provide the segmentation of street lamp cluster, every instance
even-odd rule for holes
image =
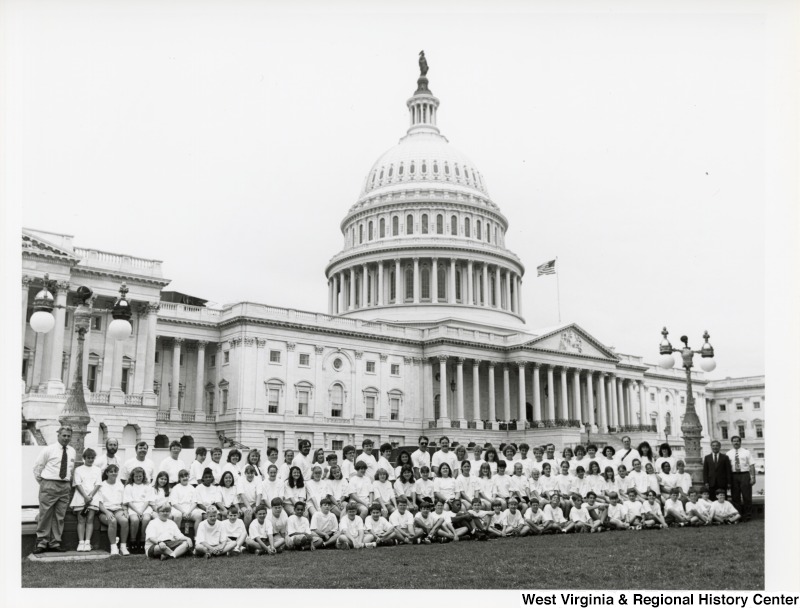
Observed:
[[[74,313],[74,322],[78,345],[76,365],[71,389],[67,389],[67,401],[59,418],[60,424],[71,426],[73,430],[71,442],[76,451],[76,461],[82,462],[84,440],[90,420],[89,412],[85,401],[82,369],[83,365],[85,335],[89,328],[92,314],[88,300],[93,296],[93,292],[88,286],[77,287],[76,296],[79,302]],[[43,277],[44,285],[34,298],[34,312],[30,320],[31,329],[40,334],[46,334],[55,328],[56,321],[53,311],[57,305],[50,290],[52,286],[48,274]],[[113,321],[109,324],[108,331],[111,337],[118,342],[126,339],[133,333],[130,321],[132,314],[130,305],[126,297],[128,290],[127,285],[123,282],[119,291],[119,295],[112,308]]]
[[[685,471],[690,474],[694,486],[699,486],[703,484],[702,467],[702,457],[700,441],[702,437],[702,426],[695,409],[695,403],[692,386],[691,372],[694,354],[701,354],[700,368],[707,372],[713,371],[716,367],[713,348],[709,342],[710,334],[705,330],[703,337],[705,341],[700,350],[693,350],[688,346],[688,336],[680,336],[684,346],[679,349],[674,348],[667,338],[668,332],[665,326],[662,332],[663,339],[660,344],[659,351],[661,356],[658,362],[659,366],[666,369],[672,369],[676,363],[673,353],[680,353],[682,366],[685,370],[687,390],[686,410],[681,426],[686,454],[685,463]]]

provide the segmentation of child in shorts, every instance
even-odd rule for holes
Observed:
[[[256,507],[255,514],[255,519],[251,522],[249,530],[249,536],[245,542],[247,549],[258,555],[266,554],[273,555],[277,552],[273,543],[273,529],[267,518],[268,508],[263,504]]]
[[[222,527],[218,521],[219,511],[215,505],[211,505],[206,512],[206,518],[198,527],[196,533],[194,554],[198,556],[204,556],[208,558],[225,555],[234,548],[235,543],[224,536]]]
[[[192,545],[191,539],[181,533],[179,528],[170,517],[172,509],[169,504],[165,503],[156,508],[157,517],[149,522],[145,531],[145,554],[149,557],[164,560],[171,558],[177,558],[189,551]]]
[[[232,504],[227,513],[227,519],[221,522],[223,536],[229,540],[234,542],[234,547],[228,551],[228,555],[240,554],[247,538],[247,531],[243,522],[239,517],[239,508]]]
[[[84,464],[74,469],[73,484],[75,491],[70,506],[78,517],[77,531],[79,540],[77,551],[82,552],[91,551],[91,541],[94,524],[94,515],[99,509],[99,498],[98,493],[102,483],[101,477],[102,473],[99,468],[94,466],[96,452],[91,447],[83,451]]]
[[[339,525],[340,535],[336,544],[336,549],[359,549],[363,547],[365,531],[363,520],[358,516],[359,504],[351,501],[346,505],[346,515],[341,518]]]
[[[319,511],[315,512],[311,519],[310,530],[313,535],[322,541],[320,547],[323,548],[335,546],[338,540],[340,534],[339,529],[339,522],[335,515],[330,511],[333,503],[330,498],[324,497],[319,504]]]

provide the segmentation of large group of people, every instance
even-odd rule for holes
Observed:
[[[733,524],[750,517],[749,491],[756,478],[751,456],[734,436],[730,454],[720,454],[719,442],[712,443],[712,452],[704,460],[705,487],[697,491],[682,461],[674,457],[668,442],[653,448],[645,441],[634,449],[626,436],[619,452],[610,446],[581,445],[566,447],[558,455],[554,444],[532,447],[525,443],[452,445],[448,437],[441,437],[434,452],[427,436],[420,436],[416,451],[401,450],[392,462],[393,446],[364,439],[360,454],[354,445],[344,446],[341,458],[320,448],[312,453],[310,441],[302,440],[297,451],[286,449],[280,462],[277,448],[267,448],[265,460],[259,451],[231,449],[223,463],[221,447],[195,449],[195,459],[188,467],[182,459],[180,442],[170,444],[170,453],[157,467],[148,456],[147,442],[138,442],[135,457],[121,462],[117,459],[118,441],[109,438],[100,457],[90,447],[83,452],[83,464],[75,468],[75,451],[69,445],[72,430],[63,426],[58,433],[58,444],[44,448],[33,470],[41,489],[36,552],[62,550],[61,533],[70,493],[74,489],[69,507],[78,515],[78,551],[90,551],[96,518],[106,525],[112,556],[139,552],[164,560],[187,554],[209,557],[242,553],[272,554],[285,550],[356,549],[390,545],[485,540],[550,533],[597,533],[605,531]],[[736,506],[727,501],[729,488],[740,495]]]

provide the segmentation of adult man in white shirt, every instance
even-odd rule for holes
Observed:
[[[118,440],[113,438],[108,438],[105,443],[106,453],[98,456],[95,461],[94,466],[98,467],[102,472],[108,465],[113,464],[121,468],[122,464],[116,456],[119,445]]]
[[[752,487],[756,482],[755,465],[751,454],[748,450],[741,447],[741,439],[737,434],[731,437],[733,448],[727,454],[731,468],[731,501],[742,516],[743,521],[750,521],[752,513]]]
[[[57,443],[44,448],[35,462],[33,473],[39,487],[39,511],[37,523],[37,545],[32,553],[39,554],[49,550],[61,552],[65,551],[61,544],[65,515],[70,501],[71,480],[75,465],[76,453],[74,448],[69,445],[72,435],[72,427],[62,426],[57,433]]]
[[[179,480],[178,475],[179,471],[187,468],[186,464],[179,458],[182,450],[182,447],[179,441],[173,440],[170,445],[170,455],[161,461],[158,472],[165,471],[169,477],[169,488],[175,487]],[[152,482],[153,480],[148,480]]]
[[[458,462],[455,453],[450,451],[450,442],[448,436],[444,436],[439,440],[440,448],[431,458],[431,470],[438,475],[439,466],[444,463],[448,464],[450,468],[450,473],[451,477],[454,477],[458,471]]]
[[[135,458],[128,459],[120,469],[119,475],[119,479],[123,484],[127,482],[131,471],[137,467],[143,467],[148,480],[154,479],[155,466],[152,460],[146,457],[149,449],[147,442],[141,441],[135,445],[136,453]]]
[[[637,449],[631,447],[631,440],[629,436],[623,436],[622,439],[623,446],[620,450],[616,452],[617,465],[624,464],[629,472],[633,468],[632,464],[634,459],[641,459]]]
[[[292,466],[296,466],[301,469],[304,481],[311,479],[311,464],[309,455],[311,448],[311,442],[307,440],[301,440],[299,444],[299,453],[295,454],[292,461]]]
[[[426,466],[430,468],[431,464],[431,456],[428,451],[429,439],[425,436],[420,436],[418,442],[419,448],[411,454],[411,459],[415,477],[417,479],[421,478],[420,470],[422,466]]]

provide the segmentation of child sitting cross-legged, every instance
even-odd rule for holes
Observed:
[[[723,487],[716,490],[717,501],[710,506],[709,517],[714,524],[736,524],[740,521],[741,516],[734,506],[730,502],[726,501],[726,491]]]
[[[296,550],[304,550],[308,548],[313,551],[317,548],[322,546],[323,542],[321,538],[312,534],[309,520],[304,515],[306,508],[305,502],[299,500],[293,504],[294,513],[288,519],[287,530],[290,541],[289,545]]]
[[[227,519],[221,522],[223,536],[234,543],[234,547],[229,551],[228,555],[236,554],[240,554],[247,537],[247,531],[243,522],[239,517],[239,508],[235,505],[231,505],[227,513]]]
[[[312,515],[310,528],[312,534],[322,542],[321,548],[336,546],[340,533],[338,520],[331,510],[333,502],[330,498],[326,497],[319,502],[320,509]]]
[[[145,552],[148,557],[164,560],[171,558],[177,558],[189,551],[192,545],[191,539],[181,533],[178,526],[170,517],[172,508],[167,502],[157,507],[157,517],[149,522],[145,531]]]
[[[376,502],[370,506],[370,514],[366,519],[364,523],[365,530],[364,539],[364,548],[374,548],[379,545],[394,545],[396,538],[395,532],[393,527],[382,514],[382,509],[381,504]]]
[[[255,508],[255,517],[250,524],[249,531],[249,536],[245,542],[247,549],[253,552],[257,555],[267,554],[274,555],[276,552],[273,542],[273,529],[271,524],[267,519],[268,508],[262,504]]]
[[[196,545],[195,546],[194,554],[198,556],[204,556],[207,558],[225,555],[235,547],[235,542],[230,540],[224,536],[221,524],[218,521],[219,511],[215,505],[210,505],[206,512],[206,518],[198,527],[195,538]]]

